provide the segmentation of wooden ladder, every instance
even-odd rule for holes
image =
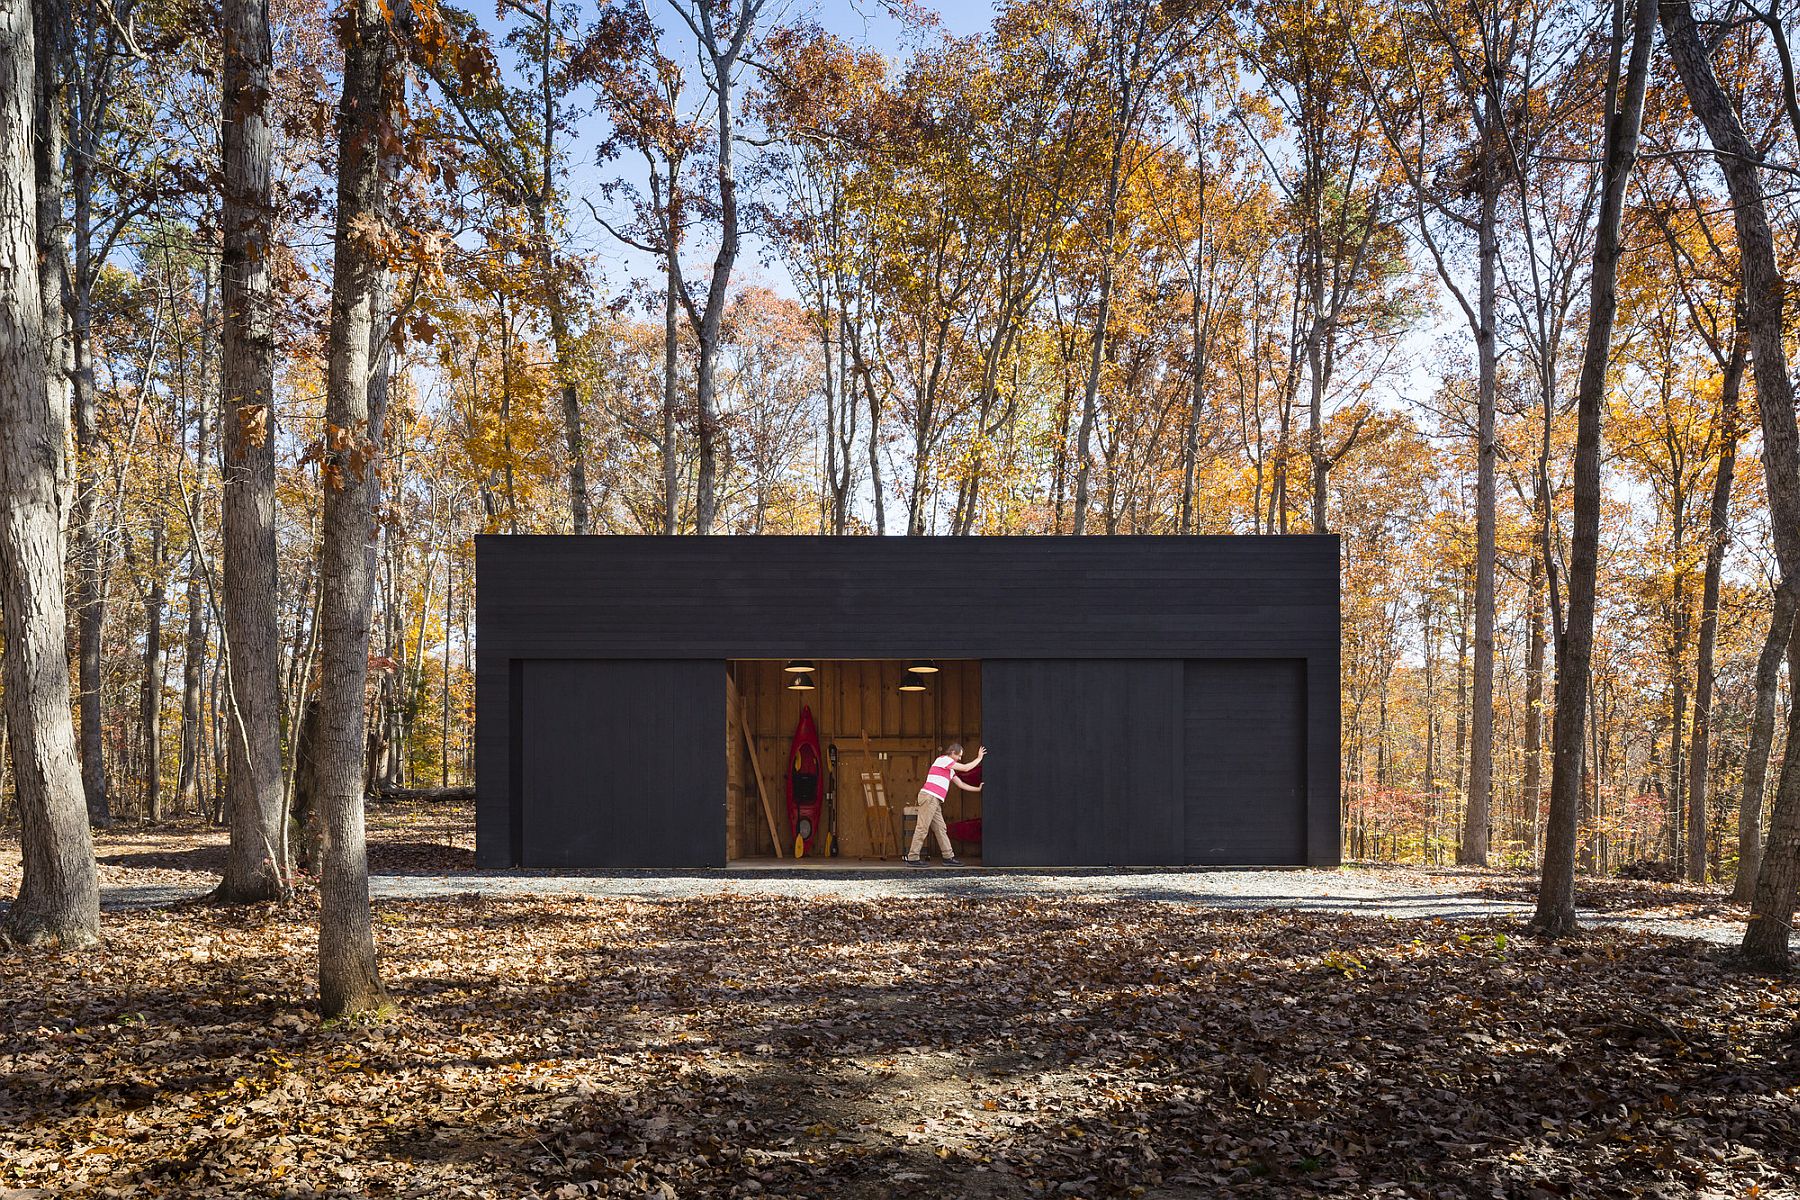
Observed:
[[[861,760],[858,765],[858,776],[864,801],[864,817],[869,836],[869,851],[882,859],[899,855],[884,778],[878,766],[865,729],[861,735]]]

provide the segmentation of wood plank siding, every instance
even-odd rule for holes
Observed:
[[[765,697],[771,668],[742,660],[890,660],[877,667],[842,666],[850,680],[917,656],[979,664],[957,687],[960,711],[923,719],[860,681],[854,718],[842,697],[829,701],[836,726],[894,708],[894,729],[869,728],[870,737],[979,737],[994,746],[983,803],[986,862],[1004,865],[1338,862],[1339,640],[1338,543],[1335,537],[716,538],[492,536],[477,538],[477,858],[481,865],[702,866],[722,861],[728,840],[726,737],[726,664],[736,662],[739,689]],[[760,848],[754,787],[734,764],[732,849]],[[614,778],[605,759],[638,746],[647,771]],[[756,724],[791,725],[788,706],[763,701]],[[657,817],[622,812],[628,805],[659,808]],[[860,732],[831,727],[827,740]]]

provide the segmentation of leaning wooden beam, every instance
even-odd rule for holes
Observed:
[[[749,724],[746,718],[741,698],[737,704],[739,726],[742,731],[758,793],[778,858],[786,856],[783,846],[784,839],[778,829],[774,810],[767,790],[765,786]]]

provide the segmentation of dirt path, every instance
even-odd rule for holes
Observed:
[[[756,867],[694,871],[478,871],[473,868],[473,813],[467,805],[383,804],[369,808],[371,890],[377,899],[426,902],[474,894],[495,899],[549,897],[674,901],[734,894],[755,898],[853,902],[940,898],[1151,901],[1218,910],[1270,910],[1411,920],[1523,917],[1532,910],[1536,880],[1521,872],[1363,864],[1334,869],[1228,870],[1070,870],[850,868],[813,869]],[[114,911],[160,906],[200,896],[212,888],[223,862],[224,832],[210,826],[173,824],[150,828],[119,827],[96,834],[104,907]],[[1723,888],[1588,879],[1579,896],[1583,920],[1593,925],[1732,944],[1740,939],[1745,911],[1729,904]],[[17,892],[17,846],[0,840],[0,898]]]

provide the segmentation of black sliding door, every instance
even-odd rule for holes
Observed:
[[[1164,865],[1180,862],[1183,848],[1181,773],[1181,662],[1171,660],[987,660],[982,667],[983,740],[994,748],[983,773],[983,863],[999,866]]]
[[[521,866],[666,867],[723,866],[725,859],[725,765],[719,748],[724,742],[725,671],[723,663],[707,661],[527,660],[521,664],[520,782],[523,794]]]
[[[997,866],[1143,866],[1299,864],[1307,862],[1307,740],[1304,660],[1293,659],[989,660],[983,663],[983,738],[994,752],[984,769],[983,862]]]
[[[1188,660],[1184,673],[1184,784],[1186,819],[1184,861],[1193,864],[1242,865],[1289,865],[1307,863],[1305,662],[1291,659]]]

